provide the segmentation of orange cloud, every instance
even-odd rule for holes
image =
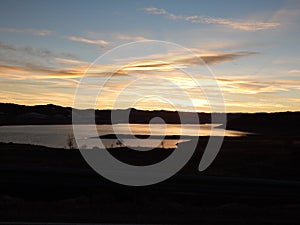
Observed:
[[[104,46],[109,44],[110,43],[104,40],[98,39],[100,40],[94,40],[81,37],[70,36],[66,38],[68,39],[68,40],[76,42],[80,42],[90,44],[94,44]]]
[[[91,82],[87,82],[88,90],[83,102],[88,98],[90,93],[98,91],[101,86],[101,82],[105,83],[99,96],[100,108],[113,108],[117,97],[122,93],[118,107],[125,108],[131,105],[134,97],[141,98],[150,94],[159,99],[171,99],[179,110],[187,110],[210,111],[209,105],[195,81],[177,69],[207,64],[209,65],[236,60],[242,57],[258,54],[254,52],[232,52],[228,53],[216,52],[207,52],[203,53],[195,51],[195,55],[190,56],[179,52],[170,52],[166,54],[147,55],[143,58],[126,58],[120,59],[114,64],[95,64],[87,71]],[[1,48],[15,52],[31,52],[37,55],[47,55],[47,60],[51,59],[56,66],[45,67],[38,64],[10,64],[0,65],[0,90],[1,101],[23,104],[38,104],[53,103],[62,105],[71,106],[73,95],[79,81],[89,66],[89,63],[72,58],[64,58],[45,49],[42,53],[35,49],[23,48],[2,44]],[[279,92],[300,91],[300,81],[294,80],[264,80],[256,81],[250,76],[229,76],[216,78],[226,99],[227,108],[231,111],[264,111],[290,109],[295,108],[300,102],[291,101],[292,97],[287,98],[286,101],[275,98],[270,102],[270,96],[280,96]],[[212,94],[216,91],[213,86],[215,81],[200,74],[197,78],[199,83]],[[140,102],[137,107],[148,109],[156,109],[160,107],[164,109],[171,109],[168,105],[162,102],[153,100],[153,105]],[[283,102],[293,102],[293,106],[288,106]],[[106,79],[113,73],[114,74],[106,83]],[[99,78],[100,82],[95,83],[95,77]],[[186,96],[181,93],[186,92]]]
[[[119,40],[134,41],[144,41],[148,40],[148,39],[142,36],[134,36],[122,34],[118,34],[120,35],[117,35],[117,37]]]

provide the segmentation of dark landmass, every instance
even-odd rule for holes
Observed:
[[[192,136],[188,136],[172,135],[160,136],[162,135],[151,135],[151,140],[152,139],[156,139],[171,140],[179,140],[181,137],[181,139],[190,138],[188,139],[192,138]],[[119,135],[113,134],[109,134],[107,135],[102,135],[98,137],[93,137],[95,138],[108,139],[131,139],[132,137],[132,135],[122,134],[117,134]],[[150,136],[150,135],[134,135],[135,138],[142,139],[148,139]]]
[[[230,130],[235,130],[249,132],[257,134],[287,136],[294,136],[300,134],[300,112],[280,112],[276,113],[227,113],[227,124],[226,128]],[[0,125],[38,125],[61,124],[72,124],[72,108],[53,105],[28,106],[12,104],[0,103]],[[124,115],[129,114],[129,123],[149,123],[153,118],[158,117],[162,119],[167,123],[172,124],[179,124],[181,123],[178,112],[163,111],[145,111],[133,109],[128,109],[124,110],[114,110],[113,112],[118,119],[114,120],[114,123],[127,123],[128,119]],[[85,117],[86,113],[95,113],[95,122],[98,124],[111,124],[111,110],[75,110],[76,115],[82,120],[82,123],[88,123]],[[197,113],[197,115],[201,124],[211,123],[211,115],[208,113]],[[194,119],[187,119],[194,117],[196,113],[184,112],[184,116],[187,120],[183,123],[195,123]]]
[[[28,106],[14,104],[0,103],[0,125],[38,125],[47,124],[45,125],[54,124],[72,124],[72,108],[53,105],[51,104],[46,105]],[[116,119],[112,123],[128,123],[128,118],[124,115],[129,115],[129,123],[149,123],[150,120],[156,117],[162,118],[166,123],[175,124],[181,123],[177,112],[163,111],[146,111],[134,109],[125,109],[123,110],[114,110],[113,112]],[[82,123],[90,123],[86,118],[87,114],[95,113],[95,120],[97,124],[112,124],[111,118],[112,112],[111,110],[94,110],[90,109],[84,110],[75,110],[76,115],[81,119]],[[210,114],[205,113],[201,114],[202,123],[210,123]],[[192,118],[195,114],[187,112],[183,112],[185,118]],[[188,123],[194,123],[193,119],[185,121]]]
[[[195,153],[188,163],[173,177],[161,183],[146,187],[129,187],[113,183],[103,178],[90,168],[77,149],[58,149],[24,144],[0,143],[0,221],[30,223],[34,222],[107,223],[150,224],[148,223],[172,224],[299,224],[300,218],[300,112],[284,112],[280,113],[228,113],[227,129],[245,131],[255,134],[242,137],[225,137],[222,147],[216,159],[208,169],[200,173],[197,169],[209,137],[200,137]],[[53,105],[37,106],[24,106],[12,104],[0,104],[0,125],[67,124],[72,123],[72,109]],[[124,162],[138,166],[151,165],[168,157],[175,150],[157,148],[146,152],[144,148],[134,150],[124,147],[107,150],[116,158]],[[121,116],[117,123],[129,122],[120,115],[130,112],[130,123],[148,123],[152,118],[160,117],[167,123],[180,123],[177,112],[159,111],[145,111],[129,109],[113,111]],[[110,124],[111,110],[75,110],[78,116],[83,116],[84,112],[95,113],[97,124]],[[210,113],[197,113],[201,123],[210,123]],[[188,143],[179,143],[181,150],[187,149]],[[115,135],[109,135],[100,138],[111,138],[115,139]],[[147,138],[147,135],[138,135],[137,138]],[[86,151],[104,151],[99,148]],[[186,113],[187,117],[196,115],[191,113]],[[178,136],[170,136],[172,140]]]
[[[228,115],[227,129],[243,131],[250,132],[267,136],[271,136],[275,135],[280,136],[298,136],[300,133],[300,112],[280,112],[276,113],[259,113],[249,114],[245,113],[231,114]]]
[[[213,176],[228,176],[272,179],[300,180],[300,136],[288,139],[284,137],[280,138],[254,136],[247,136],[243,137],[225,137],[222,147],[215,161],[203,174]],[[42,146],[25,144],[4,143],[0,143],[0,165],[16,165],[56,167],[73,168],[88,168],[78,149],[59,149]],[[162,160],[174,151],[174,149],[168,149],[156,148],[147,152],[141,147],[135,150],[125,147],[113,148],[108,151],[120,160],[133,165],[148,165]],[[193,174],[198,174],[198,166],[209,137],[200,137],[197,145],[196,152],[193,157],[187,165],[181,172],[187,172]],[[178,143],[179,146],[184,149],[187,143]]]
[[[197,169],[208,139],[207,137],[201,137],[194,155],[184,168],[175,176],[164,182],[146,187],[128,187],[110,182],[94,172],[86,163],[78,150],[74,149],[55,149],[41,146],[7,143],[0,143],[0,217],[1,221],[13,222],[18,221],[41,222],[45,221],[50,222],[122,223],[191,224],[298,224],[300,217],[299,213],[300,207],[300,137],[295,137],[287,141],[285,137],[276,137],[249,136],[245,137],[225,137],[224,143],[219,154],[211,166],[205,171],[201,173]],[[112,155],[122,161],[134,165],[148,165],[160,161],[172,153],[173,149],[154,149],[148,152],[132,150],[125,147],[109,149]],[[183,148],[187,143],[180,143]]]

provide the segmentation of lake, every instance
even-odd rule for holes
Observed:
[[[26,125],[24,126],[0,126],[0,142],[8,142],[41,145],[52,147],[63,148],[67,146],[67,140],[69,135],[73,136],[73,129],[72,125]],[[116,124],[112,125],[97,125],[98,136],[110,134],[125,134],[146,135],[160,135],[158,136],[173,135],[202,136],[210,136],[211,129],[215,129],[216,135],[222,135],[224,130],[216,127],[219,125],[207,124],[187,124],[183,125],[179,124]],[[178,140],[165,140],[162,142],[153,138],[147,139],[133,139],[124,139],[122,144],[131,147],[148,147],[150,148],[155,147],[174,148],[178,142]],[[79,135],[81,140],[85,140],[85,148],[91,148],[97,146],[97,140],[91,133],[92,125],[78,125],[82,128]],[[103,142],[106,147],[120,147],[115,139],[103,139]],[[225,130],[225,136],[244,136],[247,134],[239,131]],[[181,140],[182,141],[186,141],[189,139]]]

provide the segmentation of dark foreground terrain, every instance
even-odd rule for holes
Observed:
[[[39,146],[6,143],[0,143],[0,220],[5,222],[44,222],[129,223],[214,224],[300,224],[300,153],[298,137],[270,137],[250,136],[237,138],[226,138],[219,154],[211,166],[205,171],[200,173],[197,168],[208,138],[201,138],[197,150],[187,165],[175,176],[164,182],[146,187],[129,187],[116,184],[106,180],[92,170],[86,163],[78,150],[55,149]],[[124,148],[110,150],[111,154],[123,161],[136,165],[147,165],[161,160],[172,153],[173,149],[155,149],[148,152],[139,152]]]

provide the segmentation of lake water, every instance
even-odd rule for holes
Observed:
[[[73,136],[73,130],[72,125],[27,125],[25,126],[0,126],[0,142],[7,142],[31,144],[48,146],[49,147],[57,147],[59,148],[67,146],[67,140],[69,135]],[[98,134],[99,136],[109,134],[125,134],[146,135],[158,135],[162,136],[169,135],[182,135],[182,134],[190,136],[209,136],[212,128],[216,133],[216,135],[222,135],[224,130],[216,127],[218,125],[206,124],[201,125],[189,124],[184,125],[178,124],[116,124],[112,125],[97,125]],[[157,147],[174,148],[178,142],[178,140],[165,140],[162,142],[151,138],[149,139],[124,139],[122,145],[133,147]],[[90,148],[97,146],[97,142],[95,135],[91,135],[92,125],[78,125],[82,128],[79,134],[81,140],[85,140],[85,147]],[[106,147],[116,147],[120,146],[115,139],[104,139],[103,142]],[[243,136],[247,134],[244,132],[225,130],[225,136]]]

